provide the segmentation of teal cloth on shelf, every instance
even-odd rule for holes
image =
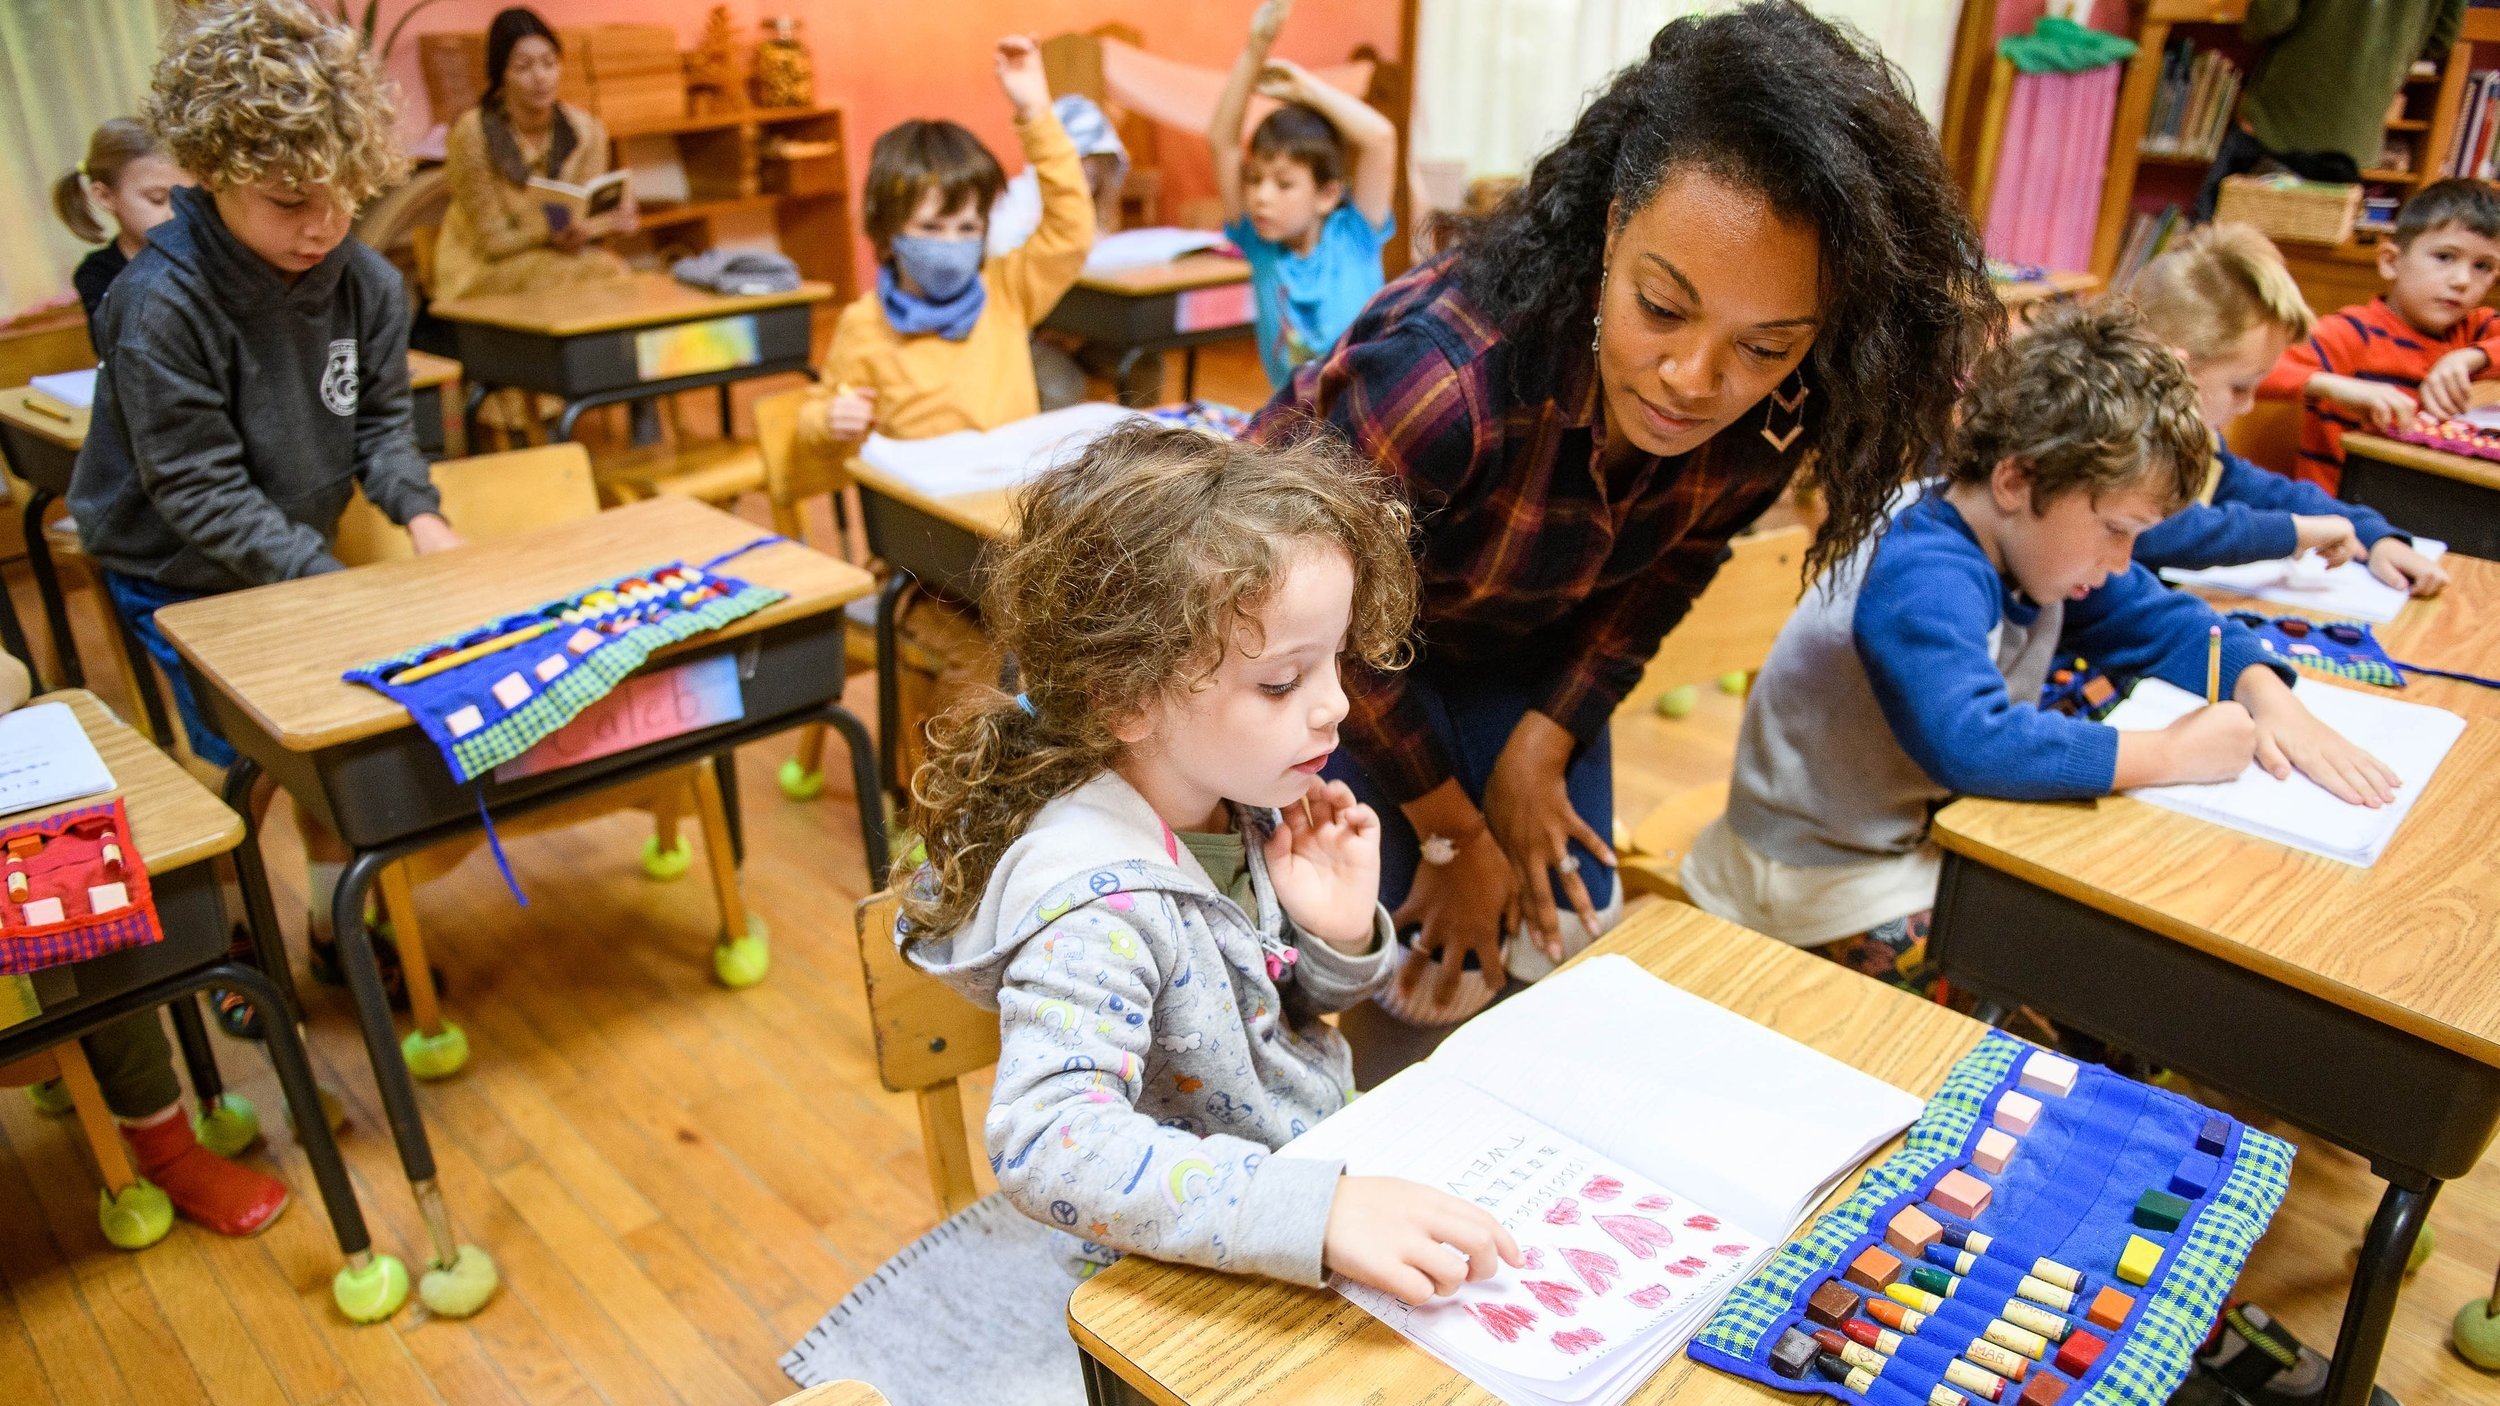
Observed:
[[[2092,29],[2060,16],[2043,16],[2027,34],[2010,36],[1998,42],[1997,52],[2023,73],[2078,73],[2125,61],[2137,53],[2137,44],[2125,38]]]

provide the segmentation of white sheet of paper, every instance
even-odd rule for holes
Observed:
[[[2159,573],[2166,581],[2226,591],[2326,614],[2383,623],[2394,620],[2408,599],[2408,593],[2379,581],[2361,560],[2325,569],[2314,553],[2303,553],[2300,557],[2194,571],[2165,568]],[[2418,536],[2413,542],[2418,551],[2435,559],[2446,552],[2446,543]]]
[[[28,382],[30,387],[73,409],[88,409],[92,407],[99,370],[95,367],[81,370],[34,376]]]
[[[1190,253],[1218,247],[1225,242],[1222,232],[1174,227],[1151,227],[1125,230],[1097,237],[1084,265],[1084,272],[1097,275],[1137,267],[1170,263]]]
[[[110,791],[116,784],[68,703],[39,703],[0,716],[0,816]]]
[[[924,439],[903,440],[872,433],[860,448],[860,458],[867,466],[902,480],[924,495],[943,497],[1015,486],[1073,457],[1113,427],[1140,417],[1133,411],[1104,402],[1085,402],[1008,423],[990,431],[965,431]]]
[[[2280,781],[2253,764],[2237,779],[2225,783],[2142,788],[2127,793],[2136,799],[2362,868],[2374,865],[2440,764],[2465,730],[2465,719],[2448,711],[2303,677],[2294,692],[2313,715],[2393,768],[2402,783],[2391,805],[2375,809],[2343,802],[2298,772]],[[2202,706],[2203,698],[2157,678],[2146,678],[2105,720],[2120,730],[2157,730]]]

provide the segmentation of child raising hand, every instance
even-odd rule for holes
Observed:
[[[1018,662],[1026,692],[971,702],[936,722],[910,817],[928,857],[902,887],[906,955],[1001,1017],[1001,1056],[984,1137],[1003,1192],[1025,1213],[1064,1230],[1072,1268],[1087,1274],[1127,1252],[1316,1286],[1330,1269],[1416,1304],[1520,1261],[1517,1245],[1482,1208],[1404,1179],[1347,1177],[1340,1162],[1272,1157],[1272,1153],[1351,1097],[1351,1052],[1321,1014],[1363,1001],[1389,977],[1395,944],[1377,899],[1380,818],[1344,785],[1319,781],[1347,708],[1338,661],[1401,665],[1417,594],[1402,508],[1333,438],[1271,450],[1143,424],[1117,431],[1032,484],[990,582],[983,615]]]

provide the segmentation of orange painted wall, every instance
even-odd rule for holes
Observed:
[[[944,116],[962,122],[990,144],[1010,171],[1020,168],[1009,112],[992,75],[989,45],[999,35],[1018,31],[1041,37],[1116,22],[1135,27],[1149,51],[1185,62],[1223,68],[1237,53],[1258,0],[729,0],[728,9],[744,43],[759,35],[763,15],[795,14],[816,59],[818,100],[846,108],[856,141],[850,172],[856,194],[872,137],[907,117]],[[1305,64],[1335,63],[1364,42],[1393,57],[1397,52],[1399,0],[1301,0],[1275,51]],[[673,24],[684,48],[697,42],[710,7],[685,0],[539,0],[534,8],[553,25],[621,22]],[[1168,130],[1161,135],[1168,209],[1213,190],[1203,138]],[[412,139],[447,114],[428,115],[413,40],[404,37],[388,68],[405,94],[403,131]],[[409,33],[485,29],[500,0],[442,0],[415,18]],[[860,243],[863,283],[869,251]],[[403,7],[385,3],[386,17]]]

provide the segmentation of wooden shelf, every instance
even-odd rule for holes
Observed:
[[[2420,172],[2376,169],[2366,169],[2360,172],[2361,180],[2365,182],[2403,184],[2409,185],[2419,183],[2422,177]]]
[[[2247,0],[2152,0],[2144,9],[2142,19],[2170,24],[2239,24],[2246,18]]]
[[[2427,120],[2417,119],[2396,119],[2385,124],[2387,130],[2405,132],[2427,132],[2431,125]]]
[[[2203,168],[2212,165],[2213,157],[2171,153],[2140,152],[2137,158],[2139,164],[2169,167],[2188,167]]]
[[[743,128],[833,115],[840,111],[835,107],[789,107],[785,108],[749,108],[736,111],[655,123],[615,124],[610,127],[611,139],[622,139],[651,136],[668,136],[717,131],[731,131]]]
[[[2500,11],[2489,8],[2475,7],[2466,9],[2461,26],[2461,40],[2467,43],[2500,43]]]

